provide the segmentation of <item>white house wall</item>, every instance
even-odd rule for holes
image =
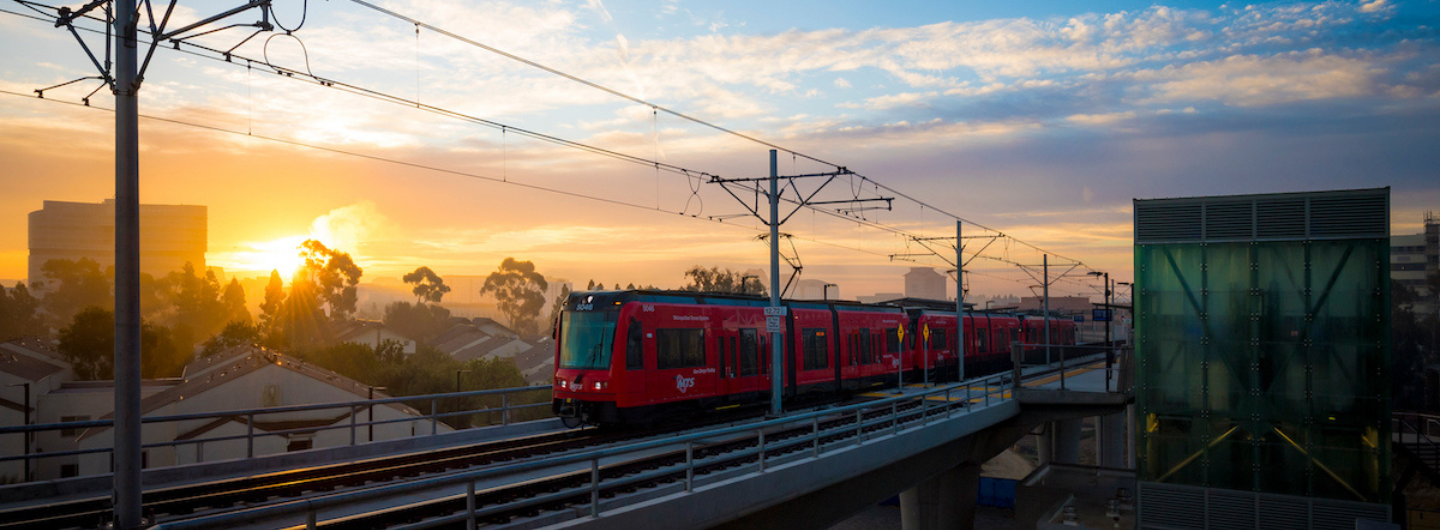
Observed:
[[[147,413],[146,417],[217,411],[255,409],[277,406],[351,402],[365,399],[369,388],[359,385],[354,393],[281,366],[269,364],[195,395],[185,397]],[[260,426],[270,422],[339,419],[332,426],[336,428],[317,431],[312,434],[272,435],[259,428],[254,431],[254,456],[286,452],[292,438],[312,437],[312,448],[317,449],[351,444],[350,420],[347,407],[331,409],[258,415],[254,419]],[[247,457],[247,442],[244,438],[230,441],[203,442],[203,449],[197,444],[147,449],[148,467],[178,465]],[[378,441],[430,434],[430,422],[388,405],[373,406],[375,418],[380,421],[403,419],[412,420],[374,426],[374,439]],[[148,423],[143,426],[143,441],[147,444],[168,442],[215,421],[208,419],[169,423]],[[245,418],[237,418],[196,436],[195,440],[246,435],[249,429]],[[80,458],[80,474],[96,474],[109,472],[110,461],[107,455]],[[79,444],[85,448],[111,447],[114,431],[107,429],[85,439]],[[356,429],[356,443],[367,443],[371,430],[361,424]],[[266,388],[272,385],[279,389],[277,402],[265,402]],[[355,418],[357,423],[368,421],[369,411],[362,407]],[[439,432],[451,431],[441,422]]]

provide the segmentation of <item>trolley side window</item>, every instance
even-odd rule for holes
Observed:
[[[739,376],[752,376],[758,373],[759,342],[757,330],[753,329],[742,329],[739,336],[740,340],[739,371]]]
[[[859,329],[859,338],[862,361],[865,364],[872,364],[875,362],[872,353],[872,347],[873,342],[871,339],[870,329],[866,328]]]
[[[826,333],[824,328],[804,328],[803,333],[803,370],[809,370],[826,368],[828,364],[828,355],[826,339]]]
[[[886,347],[886,353],[899,353],[901,350],[901,341],[899,333],[899,327],[895,328],[889,328],[885,329]]]
[[[644,368],[643,347],[643,333],[641,321],[632,318],[629,325],[627,333],[626,352],[626,366],[627,370],[639,370]]]
[[[762,375],[769,374],[771,366],[770,356],[771,350],[767,344],[767,339],[766,335],[760,335],[759,339],[760,343],[760,372]]]
[[[930,344],[929,348],[933,351],[938,350],[945,350],[949,343],[947,339],[947,333],[944,328],[930,329]]]
[[[851,366],[857,366],[860,362],[860,350],[855,349],[855,334],[852,333],[845,337],[845,358]]]
[[[706,365],[706,358],[704,348],[704,329],[656,329],[657,368],[662,370],[682,368],[701,367]]]

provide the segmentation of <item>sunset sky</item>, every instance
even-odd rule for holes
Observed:
[[[1244,3],[1103,1],[1099,2],[793,2],[468,2],[378,1],[387,9],[617,91],[858,172],[914,198],[1128,281],[1131,275],[1131,199],[1391,186],[1394,234],[1416,233],[1425,211],[1440,208],[1440,0]],[[507,256],[531,260],[549,277],[676,287],[688,265],[765,268],[768,256],[755,220],[719,186],[414,108],[414,102],[690,170],[733,178],[766,176],[769,147],[669,115],[343,0],[312,2],[295,36],[261,34],[233,52],[409,101],[398,104],[275,74],[268,67],[159,48],[140,95],[141,119],[141,202],[209,206],[209,263],[233,272],[284,267],[296,244],[312,236],[354,255],[368,279],[397,276],[424,264],[444,275],[489,273]],[[0,279],[26,276],[26,215],[47,200],[98,202],[113,195],[113,96],[107,90],[76,106],[97,82],[83,81],[33,98],[33,90],[96,73],[83,52],[63,28],[0,12],[0,274]],[[938,259],[891,260],[920,250],[902,236],[804,210],[787,223],[807,277],[840,284],[843,297],[904,290],[899,276],[912,265],[944,266]],[[865,219],[927,237],[954,235],[954,219],[900,198],[892,211],[864,212]],[[1010,263],[984,258],[973,261],[972,294],[1028,294],[1036,282]],[[1039,265],[1039,251],[999,240],[985,256]],[[874,195],[875,190],[841,177],[816,197],[823,201]],[[192,22],[240,2],[183,1],[174,18]],[[781,152],[781,174],[825,172],[829,167]],[[223,51],[250,32],[236,28],[194,40]],[[299,24],[302,1],[276,0],[276,17],[288,28]],[[1057,294],[1095,294],[1079,282],[1066,282]],[[260,15],[252,10],[230,20],[249,23]],[[35,14],[13,1],[0,10]],[[806,194],[820,181],[801,179]],[[969,224],[966,235],[988,234]]]

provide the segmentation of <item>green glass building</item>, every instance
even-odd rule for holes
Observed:
[[[1141,528],[1355,528],[1355,518],[1390,520],[1390,427],[1389,188],[1305,193],[1135,200],[1135,227],[1136,449]]]

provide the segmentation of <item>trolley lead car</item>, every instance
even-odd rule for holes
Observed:
[[[659,418],[734,408],[768,400],[771,394],[770,351],[763,312],[769,301],[758,297],[663,291],[592,291],[572,293],[563,307],[557,333],[553,410],[570,425],[591,424],[647,423]],[[788,403],[837,397],[903,380],[953,380],[956,375],[956,312],[928,308],[862,304],[847,302],[785,301],[783,399]],[[1008,367],[1010,342],[1042,343],[1044,319],[982,313],[966,313],[964,359],[967,375],[988,373]],[[1075,344],[1074,322],[1051,318],[1052,344]]]

